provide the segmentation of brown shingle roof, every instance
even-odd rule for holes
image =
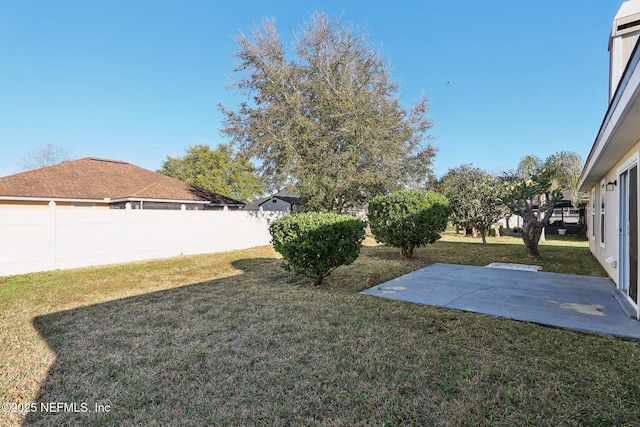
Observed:
[[[106,198],[112,199],[124,199],[128,198],[191,201],[210,201],[216,204],[238,205],[243,203],[233,199],[196,187],[179,180],[121,161],[88,157],[0,178],[0,197],[28,197],[41,198],[102,200]]]

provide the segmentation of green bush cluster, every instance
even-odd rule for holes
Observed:
[[[439,233],[446,229],[451,207],[446,197],[441,194],[429,191],[399,191],[389,195],[375,197],[369,202],[368,215],[371,230],[377,241],[395,247],[401,248],[402,255],[408,258],[412,257],[415,248],[433,243],[441,237]]]
[[[332,213],[323,213],[310,212],[286,216],[274,221],[269,228],[272,238],[273,248],[283,256],[282,267],[287,270],[310,277],[315,279],[316,286],[321,285],[324,278],[339,266],[352,264],[360,253],[361,244],[365,236],[365,222],[351,216]]]

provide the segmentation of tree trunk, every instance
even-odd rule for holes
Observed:
[[[401,250],[403,258],[412,258],[415,247],[413,246],[408,246],[406,247],[402,247]]]
[[[538,244],[543,230],[543,226],[538,223],[529,223],[525,222],[523,229],[522,235],[525,246],[525,249],[529,257],[536,258],[541,258],[538,250]]]
[[[484,225],[481,225],[477,227],[477,234],[479,234],[482,239],[482,244],[486,245],[487,243],[486,237],[488,230]]]

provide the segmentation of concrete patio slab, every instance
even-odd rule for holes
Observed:
[[[615,286],[611,279],[599,277],[587,276],[446,264],[434,264],[366,290],[362,294],[499,316],[517,320],[548,325],[592,333],[600,333],[629,338],[640,339],[640,322],[629,317],[614,294]]]

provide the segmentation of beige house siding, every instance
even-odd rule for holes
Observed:
[[[623,3],[614,19],[609,42],[610,60],[610,97],[609,106],[583,169],[579,182],[579,190],[590,190],[590,211],[588,217],[590,251],[602,265],[619,290],[635,308],[636,316],[640,320],[640,301],[638,287],[640,276],[638,272],[638,230],[640,223],[638,216],[638,170],[640,163],[640,46],[637,41],[640,34],[640,0],[630,0]]]
[[[48,208],[50,201],[44,200],[40,201],[24,200],[0,200],[0,208]],[[68,202],[56,200],[55,203],[58,208],[83,208],[106,209],[110,208],[108,203],[101,203],[80,201],[74,202]]]
[[[615,187],[614,191],[606,191],[606,183],[618,181],[620,169],[640,156],[640,140],[635,146],[624,155],[602,178],[598,185],[592,187],[590,192],[592,199],[589,205],[591,211],[595,207],[595,212],[590,211],[587,216],[589,231],[589,246],[592,253],[603,266],[608,274],[615,283],[619,285],[619,274],[617,266],[619,259],[619,218],[620,214],[619,207],[619,184]],[[601,216],[601,197],[604,193],[605,211],[604,245],[601,241],[602,231],[600,222]]]

